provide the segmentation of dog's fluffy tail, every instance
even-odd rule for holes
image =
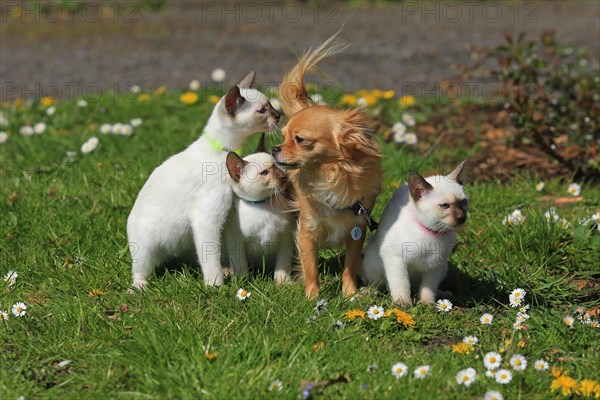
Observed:
[[[279,87],[279,100],[282,106],[284,113],[289,116],[304,108],[311,106],[312,102],[307,93],[303,83],[305,75],[316,70],[316,64],[323,59],[329,56],[343,51],[348,46],[335,46],[331,44],[341,31],[340,29],[328,39],[315,48],[307,50],[299,59],[295,67],[290,70],[284,77]]]

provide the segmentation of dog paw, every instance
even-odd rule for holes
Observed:
[[[318,286],[306,286],[305,288],[305,292],[307,299],[315,299],[319,297],[319,290]]]

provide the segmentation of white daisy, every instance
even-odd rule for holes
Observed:
[[[81,108],[87,107],[88,103],[86,100],[82,99],[81,99],[77,101],[77,106]]]
[[[403,122],[408,126],[414,126],[416,123],[414,116],[413,116],[410,114],[403,114],[402,117]]]
[[[269,385],[268,390],[271,391],[276,391],[281,392],[283,389],[283,385],[281,381],[279,380],[275,380]]]
[[[318,93],[316,93],[312,95],[311,98],[314,104],[320,105],[324,105],[325,103],[324,99],[322,95]]]
[[[46,124],[42,122],[38,122],[40,123],[35,124],[33,128],[34,132],[37,134],[42,134],[46,129]]]
[[[274,98],[270,100],[270,102],[273,108],[274,108],[278,111],[280,111],[282,110],[282,106],[280,100],[276,98]]]
[[[566,229],[570,227],[571,227],[571,225],[569,221],[564,218],[562,218],[560,222],[562,228]]]
[[[99,142],[99,141],[96,137],[92,137],[81,146],[81,152],[85,154],[88,154],[95,150]]]
[[[125,126],[121,123],[117,123],[111,126],[111,133],[119,135],[121,135],[123,131],[123,126]]]
[[[560,218],[555,209],[556,208],[552,208],[547,211],[544,214],[545,219],[549,222],[555,222],[559,220]]]
[[[121,130],[121,134],[125,136],[129,136],[133,133],[133,129],[131,125],[127,124],[123,124]]]
[[[56,368],[61,369],[62,369],[69,365],[73,361],[69,360],[64,360],[62,361],[61,361],[56,364]]]
[[[73,151],[68,151],[67,150],[66,155],[68,158],[72,158],[76,157],[77,153]]]
[[[523,323],[531,317],[526,313],[520,312],[518,312],[516,317],[516,321],[519,322]]]
[[[414,371],[413,374],[416,379],[423,379],[429,374],[431,367],[428,365],[418,366]]]
[[[392,131],[395,133],[400,133],[398,134],[404,135],[406,132],[406,125],[405,125],[401,122],[396,122],[392,127]]]
[[[516,209],[510,214],[515,218],[521,220],[525,218],[521,210],[520,209]]]
[[[589,324],[589,327],[593,329],[596,329],[600,327],[600,325],[599,321],[592,319]]]
[[[247,291],[241,288],[237,291],[236,295],[238,299],[242,301],[243,300],[247,299],[251,294],[251,292],[247,292]]]
[[[448,312],[453,308],[453,305],[449,300],[445,299],[441,299],[436,302],[436,307],[439,311]]]
[[[0,320],[4,321],[8,320],[9,316],[8,312],[4,310],[0,310]]]
[[[581,191],[581,187],[580,185],[576,183],[573,183],[569,185],[567,191],[568,193],[574,196],[579,196],[579,195]]]
[[[523,371],[525,370],[527,366],[527,362],[526,358],[519,354],[515,354],[510,358],[509,362],[513,369],[517,371]]]
[[[495,352],[489,352],[484,355],[484,363],[485,367],[489,370],[493,370],[499,367],[501,363],[502,359],[501,355],[499,353]]]
[[[199,80],[195,79],[191,81],[190,81],[189,85],[189,89],[193,91],[196,91],[200,89],[200,85],[201,85]]]
[[[56,112],[56,108],[55,106],[51,106],[46,110],[46,114],[49,116],[51,116]]]
[[[130,92],[135,93],[139,93],[141,91],[141,87],[138,85],[134,84],[129,87]]]
[[[582,306],[578,306],[576,309],[576,313],[580,315],[581,315],[585,314],[586,310],[586,308]]]
[[[464,385],[468,387],[469,386],[475,381],[476,377],[476,371],[472,368],[467,368],[467,369],[459,371],[456,376],[456,380],[459,385]]]
[[[135,118],[130,121],[131,126],[135,128],[136,127],[138,127],[142,125],[143,121],[141,118]]]
[[[586,313],[587,314],[584,314],[577,316],[577,319],[583,324],[589,324],[591,323],[591,319],[590,315]]]
[[[509,296],[509,299],[511,307],[516,307],[520,306],[526,294],[525,290],[521,288],[518,288],[513,290]]]
[[[106,134],[111,133],[112,127],[112,125],[110,124],[105,123],[100,126],[99,130],[102,134]]]
[[[484,313],[480,318],[480,320],[481,324],[486,325],[491,325],[491,324],[493,320],[493,315],[492,315],[488,313]]]
[[[505,369],[501,369],[496,372],[495,377],[496,382],[500,383],[501,384],[509,384],[512,379],[512,374],[509,370]]]
[[[396,143],[403,143],[406,141],[406,137],[404,133],[402,132],[396,132],[393,134],[393,138]]]
[[[212,80],[216,82],[221,82],[225,80],[226,74],[225,70],[221,68],[217,68],[212,71],[211,76]]]
[[[367,310],[367,314],[370,319],[376,320],[381,318],[384,314],[384,310],[383,308],[376,305],[374,305]]]
[[[591,219],[595,221],[598,224],[600,224],[600,212],[596,213],[591,216]]]
[[[395,364],[392,367],[392,373],[394,377],[398,378],[402,377],[407,374],[408,369],[405,363],[400,362]]]
[[[572,316],[565,316],[562,320],[564,324],[570,327],[572,327],[575,320],[574,319]]]
[[[0,126],[7,126],[9,125],[9,121],[8,120],[1,111],[0,113]]]
[[[503,400],[503,397],[501,393],[497,391],[489,390],[484,395],[483,400]]]
[[[359,97],[357,100],[357,106],[362,107],[368,107],[368,103],[367,99],[363,97]]]
[[[19,133],[24,136],[29,136],[33,135],[34,131],[32,127],[28,125],[24,125],[26,126],[22,126],[19,130]]]
[[[538,191],[542,191],[544,189],[545,183],[542,181],[538,182],[535,186],[535,189]]]
[[[549,366],[548,362],[542,359],[538,360],[537,359],[534,363],[534,369],[539,371],[548,370]]]
[[[521,304],[518,310],[519,310],[519,313],[528,313],[526,312],[530,309],[530,305],[526,304]]]
[[[26,314],[27,306],[22,302],[16,302],[12,307],[12,314],[17,317],[20,317]]]
[[[473,346],[477,345],[478,341],[478,338],[474,336],[467,336],[463,338],[463,343]]]
[[[2,144],[6,142],[8,140],[9,136],[7,132],[1,131],[0,134],[0,144]]]
[[[486,370],[485,375],[487,376],[485,377],[491,378],[495,378],[495,375],[497,371],[495,370]]]
[[[516,321],[513,325],[513,329],[516,330],[523,330],[525,327],[526,326],[522,323],[524,322]]]
[[[18,274],[17,272],[13,270],[9,270],[4,276],[4,280],[5,284],[9,287],[13,286],[16,282],[17,277],[18,279]]]
[[[417,143],[418,141],[418,139],[415,133],[407,133],[405,136],[405,143],[409,144],[407,145],[412,145]]]
[[[339,329],[343,329],[345,327],[345,323],[339,320],[337,320],[333,323],[333,327]]]

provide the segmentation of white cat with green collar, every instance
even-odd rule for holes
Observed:
[[[446,176],[439,175],[424,178],[418,174],[411,174],[407,182],[397,190],[382,215],[377,233],[365,250],[362,267],[362,277],[369,283],[382,287],[386,282],[394,303],[401,305],[411,305],[411,284],[419,283],[417,298],[418,303],[434,304],[439,284],[446,275],[448,266],[447,262],[456,242],[455,230],[466,221],[468,204],[467,196],[463,189],[461,178],[466,162],[462,162],[453,172]]]
[[[265,95],[251,87],[254,81],[254,72],[250,72],[239,85],[233,87],[216,105],[201,136],[185,150],[171,157],[154,170],[140,191],[128,219],[127,232],[132,258],[132,268],[133,288],[142,290],[146,288],[148,278],[158,266],[169,260],[191,253],[197,257],[201,266],[205,285],[222,285],[223,273],[220,259],[221,251],[221,233],[231,206],[233,196],[231,186],[226,183],[225,161],[229,151],[241,147],[244,141],[255,132],[273,129],[279,121],[279,114],[271,105]]]

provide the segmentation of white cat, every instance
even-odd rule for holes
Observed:
[[[269,267],[274,267],[274,277],[277,284],[288,280],[295,248],[292,228],[294,217],[291,211],[289,193],[291,187],[286,175],[276,164],[274,159],[264,148],[264,133],[258,152],[241,159],[234,151],[227,155],[227,167],[230,177],[229,181],[236,196],[224,230],[225,246],[234,275],[239,276],[247,273],[249,261],[255,265],[262,265],[264,259]]]
[[[274,128],[279,121],[279,114],[271,105],[265,95],[251,88],[255,75],[252,71],[238,86],[234,86],[216,105],[200,138],[183,151],[171,157],[154,170],[141,190],[128,219],[127,232],[132,258],[133,288],[144,289],[147,284],[147,279],[159,265],[170,259],[195,251],[202,269],[204,281],[207,285],[222,285],[223,273],[220,260],[221,248],[221,233],[231,206],[233,197],[231,186],[226,183],[224,168],[228,151],[241,147],[247,137],[256,132]]]
[[[468,201],[462,185],[461,176],[466,162],[464,161],[452,172],[446,176],[433,176],[424,178],[418,174],[410,174],[407,184],[403,184],[394,194],[392,199],[384,211],[376,236],[368,245],[363,258],[362,275],[365,280],[373,284],[381,286],[385,279],[394,302],[400,305],[411,305],[411,283],[421,282],[418,293],[418,303],[430,304],[435,302],[438,285],[445,276],[448,268],[447,260],[456,243],[455,229],[466,221],[467,215]]]

